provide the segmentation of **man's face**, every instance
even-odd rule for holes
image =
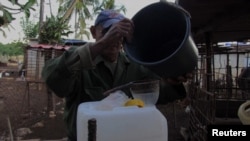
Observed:
[[[107,61],[114,62],[117,60],[119,53],[122,48],[122,41],[115,41],[113,42],[109,45],[106,47],[105,48],[101,54],[103,58],[107,60]],[[96,26],[94,31],[95,36],[93,36],[96,40],[97,41],[99,40],[108,32],[109,28],[104,28],[100,25],[98,26]]]

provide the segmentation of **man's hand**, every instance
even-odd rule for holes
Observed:
[[[116,41],[124,41],[122,40],[130,41],[132,38],[133,33],[134,29],[134,26],[132,21],[126,18],[117,23],[111,26],[111,27],[103,37],[102,40],[105,40],[105,43],[108,44],[112,43]]]

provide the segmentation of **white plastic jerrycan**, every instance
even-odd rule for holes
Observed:
[[[167,120],[155,106],[150,106],[139,108],[134,106],[122,107],[117,107],[110,109],[100,109],[98,106],[100,102],[86,102],[79,105],[78,109],[77,118],[77,141],[88,141],[88,120],[94,118],[96,119],[96,140],[99,141],[168,141],[168,133]]]
[[[243,125],[250,125],[250,100],[247,101],[241,104],[238,110],[238,116]]]

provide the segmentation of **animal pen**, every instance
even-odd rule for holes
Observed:
[[[237,115],[238,109],[241,104],[250,98],[249,87],[250,89],[250,79],[249,81],[250,71],[241,71],[248,67],[248,61],[249,51],[246,49],[250,46],[240,46],[236,45],[231,48],[214,46],[212,51],[207,52],[204,50],[204,46],[199,48],[199,59],[194,78],[189,84],[188,88],[191,101],[190,120],[189,128],[191,133],[191,140],[196,141],[207,141],[207,125],[225,124],[229,125],[234,124],[242,124],[239,119]]]
[[[208,0],[199,1],[195,0],[178,0],[177,3],[187,11],[191,16],[191,33],[194,40],[199,49],[200,56],[194,80],[189,83],[189,94],[191,98],[190,127],[191,139],[197,141],[206,141],[207,133],[207,125],[224,124],[230,125],[233,124],[242,124],[237,115],[237,111],[240,105],[247,100],[249,100],[249,86],[248,82],[249,80],[248,76],[249,64],[249,44],[242,44],[244,42],[249,43],[250,32],[250,26],[249,19],[250,13],[249,8],[250,4],[250,0]],[[231,43],[236,43],[230,46],[218,47],[218,43]]]
[[[62,99],[56,97],[52,95],[52,92],[48,90],[41,76],[42,69],[46,61],[52,58],[54,58],[62,54],[69,46],[50,45],[37,44],[33,45],[28,45],[25,47],[24,64],[21,76],[10,77],[0,78],[0,108],[1,115],[0,117],[1,121],[6,121],[6,122],[1,122],[0,127],[0,136],[9,128],[7,123],[6,117],[10,120],[11,127],[13,131],[18,128],[25,126],[31,125],[43,119],[48,117],[55,110],[56,106],[55,104],[62,103]]]

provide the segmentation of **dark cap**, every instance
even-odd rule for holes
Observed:
[[[100,24],[105,28],[106,28],[112,25],[113,24],[118,22],[125,18],[123,15],[114,10],[103,10],[97,17],[96,21],[95,22],[95,26]]]

